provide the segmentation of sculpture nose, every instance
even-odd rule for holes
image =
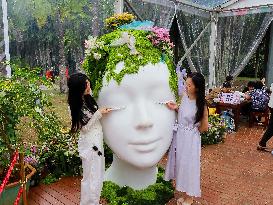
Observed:
[[[147,121],[148,122],[143,122],[138,124],[136,127],[137,129],[141,129],[152,128],[153,126],[153,124],[152,123]]]
[[[141,101],[137,103],[137,110],[138,112],[136,114],[137,123],[136,124],[136,129],[142,130],[145,129],[151,128],[153,127],[153,123],[149,115],[148,110],[144,101]]]

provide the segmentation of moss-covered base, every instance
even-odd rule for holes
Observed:
[[[102,194],[102,198],[106,199],[110,205],[165,205],[170,199],[174,197],[174,189],[171,183],[163,180],[164,170],[161,168],[159,168],[159,172],[157,178],[157,182],[153,185],[151,185],[147,188],[143,190],[134,190],[131,188],[126,186],[124,187],[120,187],[114,183],[109,181],[104,182]]]

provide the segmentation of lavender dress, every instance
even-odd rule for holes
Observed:
[[[165,180],[176,179],[176,190],[187,193],[187,195],[192,196],[199,197],[201,196],[200,183],[200,166],[201,144],[201,139],[200,134],[198,130],[198,124],[195,124],[195,115],[197,111],[196,102],[195,100],[191,100],[185,95],[184,95],[178,114],[178,121],[177,130],[174,134],[173,140],[168,155],[168,159],[165,174]]]

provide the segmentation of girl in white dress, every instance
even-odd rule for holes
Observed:
[[[72,124],[71,131],[76,132],[80,129],[80,135],[78,143],[78,149],[81,160],[82,158],[83,177],[81,183],[81,194],[80,205],[98,205],[100,200],[100,194],[102,189],[105,167],[105,161],[103,147],[103,136],[102,129],[99,119],[105,114],[109,113],[112,110],[107,108],[98,109],[97,104],[90,94],[91,92],[90,83],[86,75],[81,73],[77,73],[70,76],[68,83],[69,92],[68,95],[68,101],[71,113],[72,120]]]
[[[187,196],[184,200],[183,198],[178,199],[177,204],[189,205],[193,203],[193,197],[201,197],[200,182],[200,166],[201,144],[201,139],[200,132],[208,131],[208,113],[205,101],[205,80],[202,74],[198,73],[191,73],[186,80],[186,91],[182,95],[181,107],[179,107],[174,103],[168,103],[167,105],[170,109],[178,111],[178,129],[173,139],[171,147],[169,152],[165,175],[165,180],[176,179],[176,191],[185,192]]]

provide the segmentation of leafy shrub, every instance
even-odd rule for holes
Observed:
[[[174,195],[174,190],[171,183],[167,181],[164,181],[163,177],[164,171],[162,168],[159,168],[159,172],[158,174],[157,181],[154,185],[150,185],[150,186],[143,190],[135,190],[127,186],[121,187],[110,181],[104,182],[103,188],[101,196],[105,199],[107,200],[110,205],[163,205],[167,203]]]
[[[50,86],[51,84],[38,76],[40,71],[23,68],[13,67],[13,74],[11,78],[0,77],[0,152],[0,181],[4,177],[13,153],[17,149],[22,152],[25,152],[25,161],[35,166],[38,171],[37,176],[46,175],[51,173],[53,177],[57,178],[64,175],[74,175],[80,173],[81,166],[81,162],[77,152],[77,135],[70,135],[63,127],[61,122],[53,111],[48,95],[42,91],[41,86]],[[25,139],[24,132],[31,129],[34,133],[35,139]],[[29,141],[35,142],[33,145]]]
[[[207,132],[201,134],[201,139],[202,145],[207,145],[216,144],[220,143],[224,141],[225,131],[226,133],[226,127],[224,122],[217,113],[212,115],[209,115],[209,119],[208,117],[209,123],[209,128]]]

